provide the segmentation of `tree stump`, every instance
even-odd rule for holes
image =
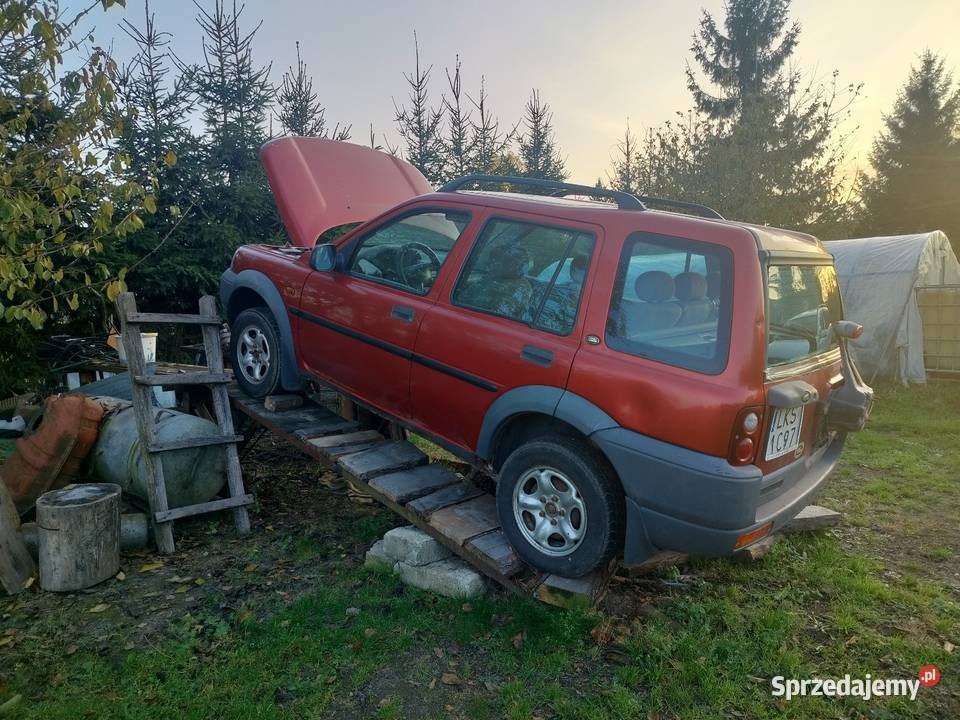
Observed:
[[[36,503],[39,541],[40,584],[42,589],[50,591],[73,591],[87,588],[114,576],[119,569],[121,486],[110,483],[95,483],[74,485],[42,495]]]

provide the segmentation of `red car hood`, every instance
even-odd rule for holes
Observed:
[[[312,248],[325,230],[345,224],[366,221],[388,210],[399,203],[433,190],[426,178],[412,165],[394,156],[355,144],[318,138],[286,137],[268,142],[261,148],[260,155],[282,219],[293,243],[298,246]]]

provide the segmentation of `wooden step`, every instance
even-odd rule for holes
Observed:
[[[430,517],[429,524],[458,545],[464,545],[467,541],[491,530],[498,529],[500,525],[496,511],[495,498],[491,495],[485,494],[473,499],[435,511]]]
[[[297,438],[304,441],[319,437],[323,437],[329,435],[344,434],[353,432],[359,429],[358,423],[344,420],[332,419],[331,420],[306,426],[295,430],[292,434]]]
[[[483,490],[468,481],[464,481],[457,484],[451,485],[423,497],[410,501],[406,507],[420,517],[426,520],[437,510],[475,498],[485,494]]]
[[[134,312],[128,314],[126,320],[127,324],[177,324],[200,325],[221,325],[223,321],[218,317],[208,317],[199,315],[170,313],[150,313]]]
[[[155,443],[149,446],[149,452],[156,453],[196,447],[200,447],[212,445],[238,443],[244,440],[242,435],[235,434],[229,435],[198,436],[180,440],[160,443]]]
[[[338,447],[345,447],[353,445],[366,444],[384,440],[383,435],[377,431],[373,430],[363,430],[349,433],[328,435],[306,440],[312,446],[321,450]]]
[[[405,505],[409,502],[435,492],[441,489],[461,482],[459,476],[437,463],[417,467],[407,470],[381,475],[372,479],[369,483],[371,487],[399,505]]]
[[[485,563],[494,571],[508,578],[516,574],[525,568],[525,564],[519,557],[501,529],[497,529],[480,535],[466,542],[465,548],[477,562]]]
[[[162,523],[206,513],[245,506],[253,503],[254,499],[250,493],[238,496],[220,499],[203,503],[176,508],[155,513],[155,522]]]
[[[137,384],[151,386],[207,385],[214,384],[227,384],[233,382],[232,375],[225,373],[198,372],[189,373],[162,375],[137,375],[133,378]]]
[[[341,457],[338,461],[338,465],[342,471],[357,481],[365,482],[379,475],[411,468],[427,463],[427,457],[414,445],[406,441],[392,441],[371,449]]]

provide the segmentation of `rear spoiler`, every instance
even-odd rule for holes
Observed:
[[[270,141],[261,147],[260,156],[281,217],[293,244],[302,247],[312,248],[321,234],[327,230],[346,224],[366,221],[409,199],[432,191],[431,185],[414,166],[392,155],[355,144],[326,139],[292,136]]]

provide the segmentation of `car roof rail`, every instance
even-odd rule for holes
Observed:
[[[708,206],[697,203],[670,199],[644,195],[637,196],[637,198],[645,204],[660,205],[670,208],[693,211],[698,213],[708,218],[722,220],[726,219],[719,212]]]
[[[619,209],[646,210],[645,206],[641,200],[629,193],[608,189],[535,178],[478,174],[472,174],[453,179],[439,188],[437,192],[455,192],[470,184],[492,183],[518,185],[541,188],[553,191],[548,196],[559,197],[571,195],[582,195],[590,197],[607,198],[615,200]]]

